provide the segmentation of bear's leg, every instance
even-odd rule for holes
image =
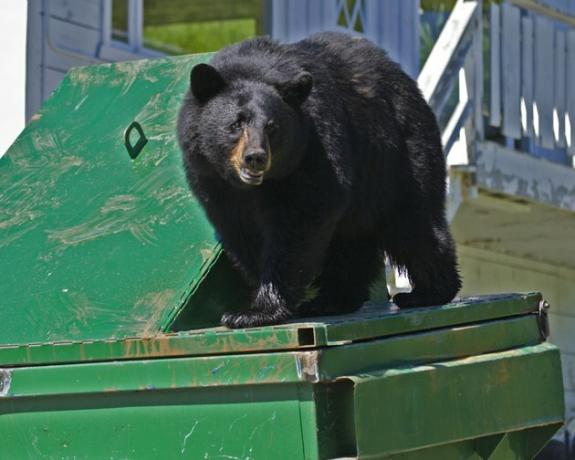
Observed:
[[[430,223],[413,215],[402,217],[387,227],[387,238],[385,250],[392,261],[398,268],[406,270],[413,287],[412,291],[408,293],[398,293],[392,299],[400,308],[436,305],[448,303],[453,299],[461,287],[461,283],[457,268],[455,246],[446,221],[442,218]]]
[[[335,238],[330,244],[322,273],[316,283],[320,289],[317,297],[301,305],[299,309],[300,316],[305,317],[351,313],[360,308],[365,301],[369,299],[369,289],[374,280],[379,276],[384,265],[380,244],[376,238],[366,238],[353,239],[343,238]]]
[[[306,289],[312,282],[319,272],[326,253],[326,249],[333,232],[334,223],[327,223],[312,230],[313,234],[292,232],[289,225],[285,225],[270,232],[271,236],[264,246],[263,267],[255,297],[250,309],[246,311],[227,313],[222,316],[222,324],[230,328],[252,327],[282,323],[292,317],[296,306],[300,303]]]

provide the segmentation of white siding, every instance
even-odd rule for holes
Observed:
[[[96,29],[100,29],[100,17],[102,5],[98,2],[91,0],[51,0],[50,5],[50,16],[61,19],[69,22]]]
[[[509,2],[505,2],[500,6],[493,3],[490,7],[490,42],[491,82],[490,125],[501,128],[501,133],[509,139],[533,138],[535,142],[529,149],[536,154],[546,155],[539,146],[553,150],[568,147],[572,148],[573,115],[570,108],[575,91],[570,83],[573,79],[575,56],[571,48],[575,48],[574,28],[567,24],[527,10],[523,10]]]
[[[419,69],[419,41],[418,0],[364,0],[362,4],[364,8],[361,12],[365,20],[363,24],[364,28],[363,35],[387,50],[390,56],[401,63],[404,69],[415,78]],[[338,24],[338,13],[337,8],[341,0],[315,0],[311,1],[295,0],[272,0],[272,36],[282,41],[291,42],[299,40],[315,32],[330,30],[348,31],[353,33],[353,22],[348,29]],[[353,4],[357,9],[358,3]]]
[[[555,71],[554,94],[554,110],[553,117],[554,133],[556,146],[562,148],[566,146],[565,137],[565,117],[566,95],[566,83],[565,79],[566,65],[565,55],[566,47],[566,39],[564,31],[556,31],[555,44]]]
[[[521,50],[520,29],[521,23],[520,10],[516,7],[507,4],[502,5],[502,39],[501,62],[504,63],[504,71],[502,72],[503,86],[503,122],[502,131],[504,135],[517,139],[521,138],[520,111],[520,96],[521,86],[519,83],[521,80]]]
[[[491,48],[490,59],[490,95],[490,124],[497,127],[501,126],[501,41],[500,24],[501,8],[496,4],[492,3],[490,6],[490,44]]]
[[[522,116],[522,125],[524,134],[528,137],[534,137],[533,120],[533,109],[534,87],[533,76],[534,72],[533,65],[533,22],[531,18],[525,17],[522,20],[522,71],[521,75],[522,97],[522,111],[525,113]]]
[[[28,19],[28,37],[26,86],[27,90],[26,113],[27,120],[32,116],[71,67],[101,62],[98,53],[102,41],[103,9],[103,0],[46,0],[42,2],[29,2],[30,8]]]
[[[538,114],[538,143],[545,148],[554,148],[553,122],[553,118],[552,114],[553,110],[554,95],[552,87],[554,80],[554,58],[553,54],[554,46],[554,30],[553,23],[544,17],[538,16],[535,21],[535,98]]]

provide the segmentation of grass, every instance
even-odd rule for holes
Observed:
[[[176,23],[144,27],[144,46],[170,54],[183,54],[216,51],[227,45],[252,37],[256,35],[256,20],[252,18],[219,20],[184,23]]]

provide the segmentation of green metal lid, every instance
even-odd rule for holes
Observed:
[[[72,70],[0,161],[0,344],[148,336],[167,329],[218,255],[219,246],[201,208],[189,192],[183,173],[175,132],[177,111],[189,83],[189,72],[193,64],[207,60],[209,54],[156,60],[109,64]]]
[[[14,366],[57,363],[91,362],[178,357],[202,357],[230,355],[239,356],[244,354],[254,356],[262,353],[284,351],[304,351],[314,349],[335,349],[342,350],[355,348],[340,347],[346,344],[376,343],[380,339],[409,337],[424,331],[444,331],[449,330],[465,332],[465,342],[473,331],[473,339],[469,345],[457,340],[447,340],[443,345],[433,339],[415,352],[415,357],[437,353],[444,345],[448,353],[479,354],[494,348],[506,350],[511,342],[522,345],[536,343],[542,339],[537,317],[541,296],[538,292],[525,294],[506,294],[466,299],[446,305],[402,310],[390,304],[375,303],[366,305],[358,312],[346,315],[316,318],[303,322],[293,321],[287,324],[257,328],[230,330],[223,327],[216,327],[157,335],[149,338],[138,337],[117,339],[43,343],[34,343],[23,345],[0,345],[0,366]],[[530,317],[527,328],[521,326],[519,334],[512,331],[513,320]],[[394,352],[404,359],[408,355],[410,344],[387,352],[390,358]],[[497,332],[486,334],[476,326],[491,323]],[[199,291],[215,292],[210,287],[212,278],[211,273],[207,283],[202,284]],[[336,369],[343,361],[336,357],[331,364]]]

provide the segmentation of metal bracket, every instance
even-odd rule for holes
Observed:
[[[127,150],[131,158],[134,159],[138,156],[148,141],[145,135],[141,126],[137,121],[133,121],[128,127],[125,131],[124,136],[124,142]],[[136,143],[133,145],[130,138],[133,130],[137,130],[139,137]]]
[[[538,308],[538,325],[542,340],[544,341],[548,338],[549,334],[549,330],[548,311],[550,307],[549,303],[545,300],[540,300]]]
[[[5,369],[0,369],[0,397],[6,397],[10,389],[11,383],[11,370]]]

